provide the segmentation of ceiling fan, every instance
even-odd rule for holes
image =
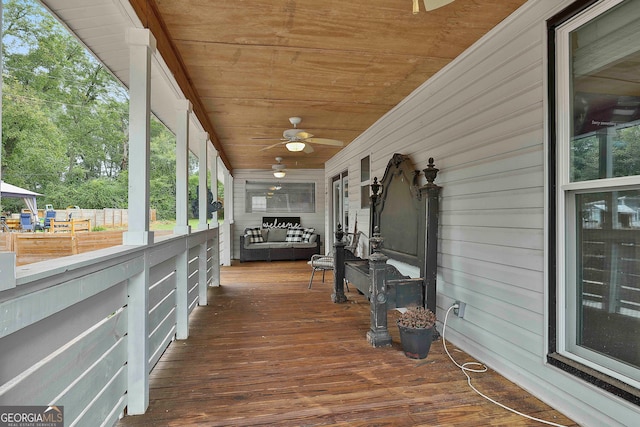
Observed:
[[[311,144],[327,145],[341,147],[345,144],[341,141],[332,139],[320,138],[316,138],[311,134],[302,129],[298,129],[297,125],[303,120],[299,117],[290,117],[288,121],[293,125],[293,129],[288,129],[283,132],[283,136],[278,143],[262,148],[260,151],[271,149],[280,145],[284,145],[290,151],[303,151],[306,153],[312,153],[314,150]],[[253,138],[256,139],[264,139],[262,138]]]
[[[282,157],[276,157],[275,159],[277,163],[272,165],[273,173],[274,177],[279,178],[283,178],[286,174],[286,165],[282,164]]]
[[[431,11],[446,5],[453,2],[455,0],[424,0],[425,11]],[[418,0],[413,0],[413,14],[417,14],[419,11],[419,7]]]

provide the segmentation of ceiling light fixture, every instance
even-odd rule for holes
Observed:
[[[290,151],[294,152],[298,152],[304,150],[305,146],[305,142],[296,141],[292,141],[285,144],[287,149]]]
[[[282,164],[281,161],[283,160],[282,157],[276,157],[275,159],[277,163],[277,164],[272,165],[273,173],[274,177],[278,178],[282,178],[286,176],[285,168],[286,170],[286,165]]]

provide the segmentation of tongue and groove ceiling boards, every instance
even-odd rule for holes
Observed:
[[[44,4],[60,17],[107,66],[119,66],[114,49],[107,40],[122,36],[108,33],[118,30],[107,12],[114,9],[124,10],[138,24],[151,29],[157,40],[158,48],[181,91],[191,99],[195,112],[229,169],[270,169],[275,156],[285,157],[288,169],[324,169],[324,163],[343,148],[338,145],[312,144],[313,150],[290,152],[283,143],[269,149],[263,148],[276,144],[286,130],[291,129],[290,116],[303,118],[299,128],[319,138],[341,141],[347,145],[414,90],[523,4],[526,0],[457,0],[431,11],[426,11],[421,0],[418,13],[412,13],[412,0],[131,0],[43,0]],[[126,84],[126,73],[116,74]]]

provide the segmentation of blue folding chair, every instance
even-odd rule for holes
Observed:
[[[45,214],[44,223],[43,227],[45,230],[49,230],[51,226],[51,220],[54,219],[55,221],[56,213],[54,210],[47,210]]]
[[[32,220],[32,217],[30,213],[21,213],[20,216],[20,222],[21,230],[24,231],[34,231],[34,224]]]

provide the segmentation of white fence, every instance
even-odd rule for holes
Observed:
[[[113,426],[127,406],[129,413],[143,413],[149,402],[149,373],[174,338],[183,339],[188,336],[188,316],[196,306],[206,304],[207,287],[219,285],[219,270],[218,229],[214,228],[183,236],[168,236],[150,246],[120,246],[17,268],[16,287],[0,291],[0,405],[51,405],[64,406],[65,426]]]

